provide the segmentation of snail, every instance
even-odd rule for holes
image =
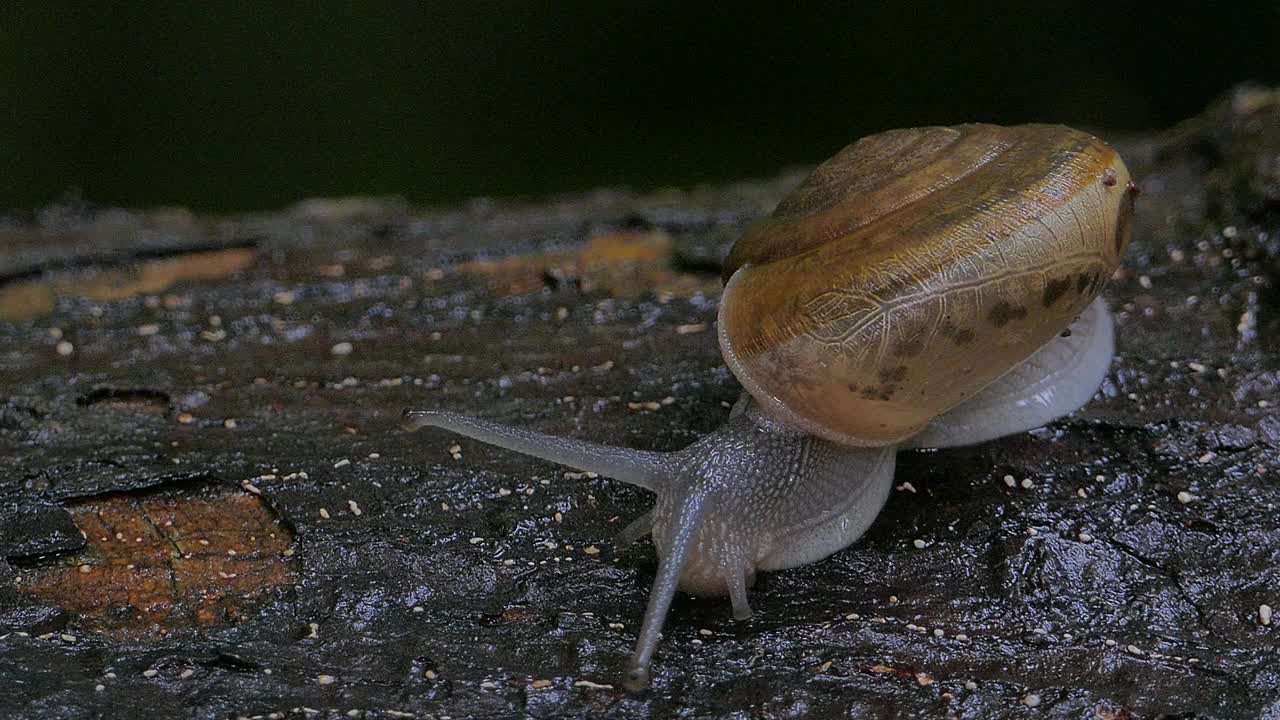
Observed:
[[[1104,379],[1114,351],[1112,318],[1098,292],[1117,267],[1130,236],[1136,188],[1116,150],[1089,134],[1055,125],[970,125],[892,130],[859,139],[822,164],[765,219],[747,228],[726,257],[717,333],[724,360],[745,389],[724,426],[681,450],[667,453],[620,448],[546,435],[444,411],[404,411],[404,428],[440,427],[487,443],[623,481],[656,492],[655,508],[621,533],[623,544],[651,533],[660,562],[626,678],[627,688],[642,689],[676,588],[695,594],[728,595],[735,619],[751,616],[747,590],[757,573],[810,564],[852,544],[868,528],[890,495],[897,450],[971,444],[1039,427],[1086,404]]]

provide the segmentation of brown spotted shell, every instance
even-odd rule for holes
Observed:
[[[719,313],[719,337],[726,363],[767,413],[793,427],[843,444],[869,446],[897,442],[919,432],[930,420],[986,386],[1064,330],[1093,299],[1116,268],[1129,237],[1136,189],[1117,151],[1091,135],[1062,126],[1034,125],[1007,127],[977,124],[887,131],[858,140],[818,167],[767,219],[749,228],[730,252],[725,271],[727,282]]]

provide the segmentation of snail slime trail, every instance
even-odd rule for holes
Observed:
[[[444,411],[405,410],[405,429],[437,427],[504,448],[626,482],[655,492],[655,506],[622,534],[629,541],[651,534],[660,562],[626,678],[628,689],[642,690],[675,591],[728,596],[735,619],[751,616],[747,593],[757,573],[810,564],[854,543],[872,523],[890,493],[897,449],[961,446],[1029,430],[1076,410],[1090,399],[1107,372],[1114,350],[1112,317],[1098,293],[1117,266],[1129,238],[1136,187],[1117,151],[1091,135],[1059,125],[971,125],[893,130],[862,138],[823,163],[767,217],[747,229],[726,258],[718,324],[721,355],[746,390],[724,426],[677,452],[649,452],[551,436]]]

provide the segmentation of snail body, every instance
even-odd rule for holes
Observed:
[[[675,590],[728,596],[737,619],[751,615],[746,592],[756,573],[812,563],[853,543],[869,527],[889,495],[897,449],[971,444],[1040,426],[1085,404],[1104,378],[1114,350],[1112,319],[1098,294],[1128,244],[1136,188],[1116,151],[1088,134],[1060,126],[963,125],[887,131],[858,140],[824,163],[765,220],[746,230],[726,259],[718,328],[722,354],[746,391],[725,425],[679,452],[645,452],[550,436],[443,411],[405,411],[405,428],[441,427],[488,443],[632,483],[656,492],[655,508],[622,533],[624,541],[650,533],[661,561],[627,677],[628,687],[641,688]]]

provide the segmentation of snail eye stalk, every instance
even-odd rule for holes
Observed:
[[[426,427],[438,427],[488,444],[575,468],[581,471],[607,476],[656,492],[662,484],[668,462],[666,454],[618,447],[555,436],[446,411],[407,410],[402,414],[401,427],[409,432]]]

